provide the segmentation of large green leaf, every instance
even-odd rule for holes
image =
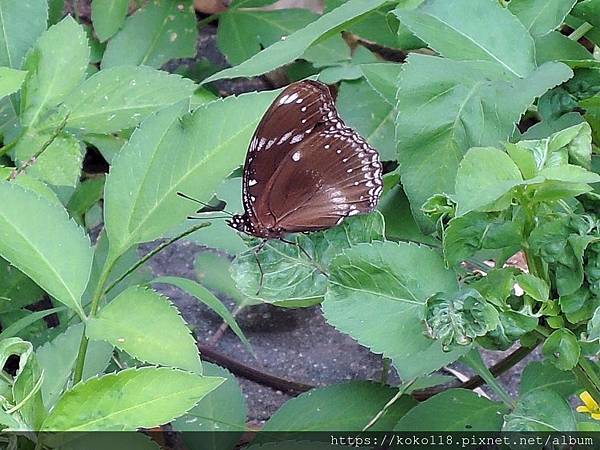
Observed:
[[[430,0],[416,10],[398,9],[394,12],[400,20],[404,24],[420,38],[445,57],[461,60],[489,61],[500,70],[518,77],[528,76],[536,67],[534,41],[522,24],[506,9],[501,7],[497,1],[493,0]]]
[[[394,103],[388,103],[365,79],[353,81],[345,81],[341,83],[336,103],[340,115],[347,124],[361,134],[379,153],[382,160],[396,160],[394,128],[395,110]]]
[[[225,378],[225,382],[217,389],[207,395],[189,412],[172,423],[174,430],[181,432],[184,441],[190,449],[195,448],[201,448],[205,450],[228,450],[234,447],[246,429],[246,420],[247,408],[244,395],[234,375],[227,370],[216,365],[203,362],[204,375]],[[195,432],[212,432],[210,433],[193,433]]]
[[[150,428],[167,423],[190,410],[197,402],[223,382],[223,378],[211,377],[203,377],[193,373],[167,368],[146,367],[139,369],[129,369],[97,378],[93,378],[77,385],[63,395],[42,425],[42,431],[134,431],[140,428]]]
[[[91,17],[95,32],[101,42],[108,40],[112,36],[120,29],[124,22],[128,11],[129,0],[93,0],[91,7]]]
[[[198,373],[202,372],[196,343],[189,329],[177,310],[168,299],[147,288],[132,286],[123,292],[102,309],[96,317],[89,319],[86,328],[86,334],[90,339],[107,341],[116,347],[125,351],[138,360],[155,364],[183,369]]]
[[[437,292],[454,293],[458,288],[455,272],[447,269],[441,256],[427,247],[407,243],[378,242],[371,244],[360,244],[346,251],[332,262],[327,292],[322,307],[326,320],[339,330],[350,335],[360,343],[375,352],[391,358],[402,379],[410,379],[430,372],[458,358],[466,349],[457,349],[451,352],[443,352],[441,343],[425,337],[422,323],[425,300]]]
[[[83,81],[89,61],[90,51],[84,29],[68,15],[59,23],[51,27],[41,36],[32,50],[27,56],[24,62],[24,68],[29,71],[21,93],[21,120],[24,126],[30,126],[36,124],[47,110],[57,105],[63,98]]]
[[[138,125],[144,118],[161,109],[190,97],[195,88],[193,81],[146,67],[121,66],[110,69],[100,71],[83,82],[81,86],[65,99],[64,107],[69,113],[67,126],[84,133],[111,133]]]
[[[45,406],[50,409],[56,402],[66,387],[74,369],[83,332],[85,327],[81,323],[69,327],[66,331],[60,334],[50,341],[36,349],[36,355],[40,365],[44,371],[44,378],[41,390]],[[90,341],[88,347],[83,375],[84,380],[96,375],[106,367],[112,354],[113,346],[106,343]]]
[[[394,388],[371,382],[363,381],[352,381],[347,383],[335,384],[327,387],[314,389],[286,402],[269,420],[263,427],[263,431],[327,431],[331,430],[344,431],[360,431],[378,414],[397,392]],[[391,406],[386,411],[370,430],[388,430],[409,410],[417,403],[410,396],[403,396]]]
[[[249,140],[261,116],[273,99],[274,92],[247,94],[213,102],[178,120],[181,108],[173,108],[164,111],[149,119],[132,136],[129,142],[114,160],[112,169],[107,178],[105,192],[105,220],[113,257],[125,250],[134,244],[155,239],[182,221],[198,207],[194,204],[177,196],[177,192],[181,191],[205,201],[209,201],[222,179],[242,163]]]
[[[153,280],[154,283],[166,283],[177,287],[194,297],[207,306],[223,319],[224,321],[244,344],[248,350],[252,351],[252,347],[230,311],[227,308],[218,298],[202,285],[190,279],[180,277],[164,276]]]
[[[195,15],[191,0],[155,0],[143,6],[127,19],[123,27],[109,42],[103,57],[102,64],[103,69],[125,64],[144,65],[159,68],[170,59],[192,57],[196,55],[196,44],[198,35]]]
[[[327,273],[332,259],[344,250],[357,244],[382,239],[384,234],[384,224],[382,214],[375,213],[346,219],[338,226],[321,232],[311,233],[310,235],[298,234],[286,238],[293,243],[276,240],[268,241],[261,250],[253,247],[238,255],[231,268],[233,276],[240,291],[247,297],[282,306],[293,307],[311,306],[321,301],[327,287]]]
[[[509,9],[523,24],[529,33],[534,36],[540,36],[545,35],[558,28],[563,22],[563,21],[578,0],[512,0],[509,4]]]
[[[302,56],[307,49],[325,35],[331,35],[343,28],[346,23],[384,4],[387,0],[350,0],[345,4],[322,16],[312,23],[290,35],[284,40],[278,42],[265,49],[237,66],[223,70],[205,79],[204,83],[225,78],[248,77],[259,75],[289,63]]]
[[[517,406],[505,419],[505,423],[502,429],[504,431],[515,431],[522,432],[526,431],[541,432],[572,431],[576,431],[576,425],[572,409],[564,398],[557,393],[549,389],[538,389],[527,392],[519,400]]]
[[[33,193],[11,183],[0,183],[0,197],[2,201],[0,205],[0,254],[32,279],[57,300],[82,315],[81,298],[89,278],[93,254],[88,238],[78,226],[68,218],[66,211],[55,206]]]
[[[30,49],[41,34],[46,30],[47,12],[48,7],[46,0],[0,0],[0,66],[5,66],[17,69],[21,68],[23,58],[28,50]]]
[[[472,391],[464,389],[449,389],[419,404],[405,415],[398,423],[394,429],[396,431],[414,432],[419,431],[471,432],[484,431],[500,431],[503,421],[503,416],[506,412],[504,405],[479,396]]]
[[[239,64],[258,53],[263,49],[277,42],[318,19],[319,15],[306,9],[288,9],[269,11],[234,9],[220,16],[217,38],[218,47],[227,57],[230,64]],[[309,48],[302,57],[312,62],[331,64],[336,61],[346,60],[350,59],[350,50],[340,36],[336,36],[317,43]]]
[[[596,27],[600,27],[600,2],[597,0],[584,0],[579,2],[575,7],[572,12],[574,16],[584,21],[588,22]]]
[[[539,95],[572,76],[571,70],[562,63],[547,63],[525,79],[515,79],[506,73],[499,72],[495,64],[482,61],[452,61],[430,56],[411,55],[400,76],[398,92],[398,115],[396,121],[396,133],[402,182],[415,216],[422,226],[428,223],[419,209],[427,199],[437,193],[452,193],[458,164],[469,147],[496,145],[510,137],[521,114]]]
[[[525,368],[522,375],[520,387],[520,393],[521,397],[530,392],[542,389],[548,389],[557,392],[564,398],[568,398],[580,389],[572,372],[568,371],[564,371],[557,368],[549,361],[531,361]]]

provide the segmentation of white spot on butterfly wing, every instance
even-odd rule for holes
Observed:
[[[293,133],[291,130],[290,132],[289,132],[285,134],[279,139],[278,144],[279,145],[280,145],[289,139]]]
[[[307,108],[306,106],[305,106],[301,108],[301,112],[306,112]]]
[[[281,104],[285,104],[287,100],[289,97],[289,95],[285,95],[280,98],[279,102],[280,106]]]
[[[302,133],[295,136],[291,139],[290,143],[293,144],[300,142],[303,139],[304,135]]]
[[[291,157],[293,161],[297,161],[296,162],[300,160],[301,156],[300,152],[296,151],[292,156],[293,157]]]
[[[257,180],[253,179],[250,179],[248,182],[248,186],[253,186],[257,184]]]
[[[291,103],[298,98],[298,94],[297,93],[293,93],[287,97],[283,103],[287,104]]]

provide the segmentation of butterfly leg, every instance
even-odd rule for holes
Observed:
[[[258,257],[259,252],[263,249],[267,242],[266,238],[256,247],[254,254],[257,265],[259,269],[260,274],[259,279],[259,285],[256,293],[257,297],[262,289],[264,280],[264,274],[260,261]]]

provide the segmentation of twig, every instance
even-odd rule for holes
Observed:
[[[208,344],[214,347],[219,341],[223,337],[224,333],[228,330],[229,326],[224,320],[210,340]],[[234,319],[245,306],[246,305],[242,304],[236,306],[232,313]]]
[[[570,34],[569,33],[568,38],[574,41],[577,41],[583,37],[588,32],[594,27],[589,22],[584,22],[576,29]]]

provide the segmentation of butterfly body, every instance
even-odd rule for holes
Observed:
[[[243,174],[243,194],[244,214],[235,216],[228,222],[231,227],[243,233],[266,239],[281,238],[288,233],[318,231],[336,226],[346,217],[372,211],[376,206],[382,191],[382,169],[378,153],[359,135],[345,124],[336,112],[333,99],[326,85],[315,81],[301,81],[290,85],[276,98],[261,121],[250,143]]]

